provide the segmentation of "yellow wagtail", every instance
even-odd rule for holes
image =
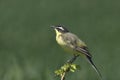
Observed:
[[[78,55],[76,56],[80,55],[84,55],[87,59],[88,61],[92,66],[97,73],[101,78],[102,79],[101,73],[99,71],[95,65],[92,60],[92,57],[88,50],[87,45],[74,34],[68,31],[64,26],[60,25],[55,25],[57,26],[50,26],[55,30],[56,34],[56,40],[59,45],[71,53],[75,56]]]

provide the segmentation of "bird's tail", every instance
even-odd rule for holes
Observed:
[[[89,62],[92,66],[98,75],[101,79],[102,80],[103,80],[102,77],[101,73],[100,72],[95,65],[92,60],[91,57],[87,56],[86,56]]]

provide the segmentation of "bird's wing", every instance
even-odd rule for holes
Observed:
[[[88,50],[89,49],[85,46],[80,46],[82,47],[77,46],[75,49],[76,51],[84,54],[87,56],[92,57]]]
[[[69,32],[70,36],[68,35],[64,35],[64,38],[63,38],[66,43],[67,43],[68,47],[70,47],[78,52],[79,52],[87,56],[91,57],[91,55],[88,50],[88,49],[83,41],[82,41],[75,35],[70,33]],[[71,35],[72,35],[72,36],[71,37]]]
[[[64,41],[67,45],[69,47],[73,49],[76,47],[77,43],[77,41],[76,36],[71,33],[67,33],[62,36]]]

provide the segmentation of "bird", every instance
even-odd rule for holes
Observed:
[[[101,79],[102,80],[102,76],[100,72],[94,63],[92,59],[92,55],[90,53],[86,44],[79,38],[78,37],[78,36],[73,33],[70,32],[65,26],[60,24],[61,25],[54,25],[50,27],[53,28],[55,30],[56,36],[56,40],[59,45],[64,49],[68,51],[68,52],[73,54],[75,56],[83,55],[86,59],[87,57],[87,60],[91,65]]]

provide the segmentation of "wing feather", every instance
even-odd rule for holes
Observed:
[[[75,50],[86,55],[87,56],[92,57],[88,50],[89,49],[85,46],[79,47],[79,46],[75,48]]]
[[[71,33],[67,33],[62,36],[64,41],[65,41],[66,44],[67,42],[67,46],[77,51],[78,52],[79,52],[87,56],[91,57],[91,55],[88,50],[88,49],[83,41],[82,41],[75,35]],[[68,36],[68,34],[69,34],[69,35]]]

